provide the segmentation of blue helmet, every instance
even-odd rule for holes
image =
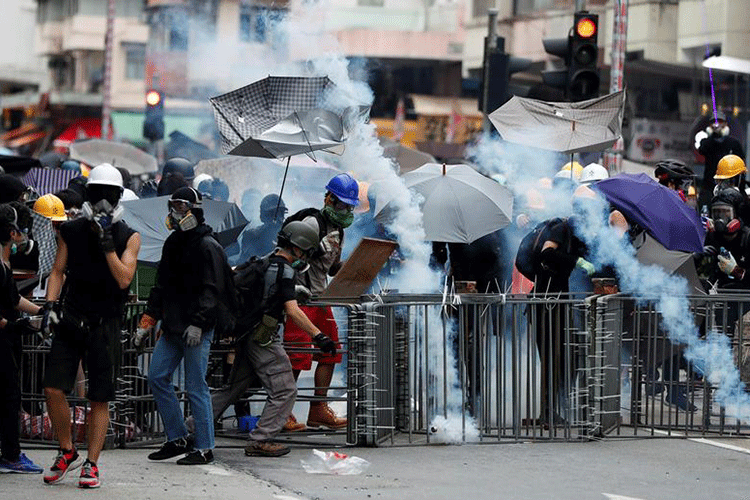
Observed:
[[[63,162],[62,162],[60,166],[61,170],[73,170],[79,172],[81,171],[80,164],[78,161],[74,160],[67,160]]]
[[[337,175],[330,180],[326,186],[326,190],[336,196],[341,201],[349,205],[356,206],[359,204],[359,187],[357,181],[348,174],[344,173]]]

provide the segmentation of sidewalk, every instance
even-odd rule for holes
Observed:
[[[292,500],[303,498],[289,493],[271,483],[256,478],[251,470],[241,472],[231,469],[222,463],[225,458],[231,457],[235,460],[244,455],[242,448],[220,448],[215,451],[215,464],[198,466],[179,466],[175,464],[177,458],[161,462],[148,461],[146,457],[154,449],[119,449],[103,451],[99,462],[102,484],[98,490],[82,490],[77,487],[79,470],[73,471],[61,484],[47,485],[43,483],[42,475],[0,474],[0,497],[4,500],[75,499],[95,497],[111,500],[161,500],[214,499]],[[51,449],[27,449],[23,451],[38,465],[48,468],[52,462],[56,452]]]

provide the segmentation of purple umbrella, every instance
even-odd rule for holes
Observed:
[[[705,229],[696,211],[684,203],[675,191],[661,185],[644,173],[638,174],[620,174],[598,182],[591,187],[602,193],[610,204],[620,211],[629,221],[637,223],[668,250],[691,252],[702,252],[705,238]]]

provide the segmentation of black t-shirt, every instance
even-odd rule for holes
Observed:
[[[587,252],[585,245],[574,233],[573,219],[564,219],[557,223],[548,226],[541,239],[545,242],[550,241],[557,243],[558,247],[549,253],[541,253],[542,268],[536,281],[534,291],[538,293],[548,293],[569,292],[568,281],[579,257],[585,256]]]
[[[296,299],[295,288],[296,273],[287,260],[279,255],[272,255],[269,260],[270,264],[266,272],[264,283],[265,288],[266,306],[264,313],[280,320],[283,318],[284,310],[284,305],[287,301]]]
[[[10,321],[17,319],[20,313],[15,309],[20,300],[20,295],[12,275],[12,270],[4,264],[0,264],[0,317]],[[5,329],[0,329],[0,339],[3,341],[0,344],[0,349],[4,349],[9,347],[15,351],[20,351],[21,347],[20,337],[16,334]]]

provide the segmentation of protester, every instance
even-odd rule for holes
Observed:
[[[22,350],[22,338],[24,334],[33,334],[28,318],[20,318],[19,311],[35,315],[41,313],[41,308],[20,296],[13,277],[9,259],[13,248],[23,244],[27,239],[27,231],[31,227],[32,219],[27,207],[17,202],[0,205],[0,243],[2,247],[0,258],[0,332],[0,399],[3,403],[0,412],[0,472],[27,473],[42,473],[44,469],[38,466],[21,452],[19,432],[20,428],[19,415],[21,408],[21,380],[20,373]]]
[[[714,194],[715,179],[714,178],[717,172],[717,167],[720,160],[727,155],[735,155],[744,160],[745,156],[744,149],[739,141],[730,135],[730,130],[725,115],[718,113],[715,120],[706,130],[709,136],[701,140],[697,152],[705,158],[704,174],[699,195],[698,207],[708,206]]]
[[[160,415],[163,421],[167,440],[159,450],[148,455],[150,460],[162,460],[185,454],[177,463],[181,465],[207,464],[213,462],[214,432],[210,394],[206,380],[209,352],[220,315],[220,304],[230,301],[232,292],[231,273],[223,249],[213,235],[212,228],[205,223],[201,195],[191,187],[183,187],[173,193],[168,203],[167,226],[172,232],[164,243],[155,285],[151,290],[145,314],[141,318],[135,342],[151,333],[158,320],[162,320],[162,333],[155,346],[149,369],[148,380]],[[195,438],[188,437],[180,403],[175,394],[172,382],[174,371],[184,359],[186,391],[195,424]]]
[[[157,185],[157,196],[170,195],[178,189],[182,187],[190,187],[195,176],[193,164],[188,160],[183,158],[175,157],[166,161],[163,167],[162,172],[161,179]]]
[[[251,256],[263,256],[268,254],[274,249],[276,236],[281,228],[288,210],[282,199],[280,202],[279,196],[275,194],[269,194],[261,200],[259,211],[259,217],[262,224],[255,227],[245,229],[241,235],[241,248],[238,260],[238,263],[246,262]]]
[[[67,218],[72,220],[79,216],[84,202],[84,199],[74,190],[67,188],[66,189],[59,191],[55,194],[62,202],[64,206]]]
[[[55,262],[49,279],[42,328],[47,334],[55,324],[55,333],[47,360],[44,385],[50,419],[59,442],[59,452],[44,481],[49,484],[60,483],[71,470],[81,466],[83,460],[71,441],[71,416],[65,393],[72,390],[80,360],[85,360],[89,382],[87,397],[90,403],[91,412],[88,418],[88,457],[83,465],[78,485],[82,488],[96,488],[100,485],[98,461],[109,423],[108,402],[115,398],[113,371],[119,359],[121,320],[129,286],[134,276],[141,238],[120,219],[122,210],[118,203],[123,190],[121,174],[112,165],[102,164],[91,170],[86,188],[88,199],[83,208],[83,217],[62,225]],[[57,304],[64,281],[67,290],[61,305]]]
[[[297,277],[297,283],[306,287],[314,295],[322,294],[326,286],[328,276],[334,276],[341,267],[341,251],[344,241],[344,229],[350,226],[354,219],[353,209],[358,203],[358,183],[349,174],[338,174],[327,183],[323,209],[310,208],[301,210],[288,218],[284,225],[292,221],[313,217],[317,220],[320,230],[320,246],[308,261],[311,269]],[[289,352],[296,380],[302,370],[310,370],[314,358],[317,362],[314,378],[315,387],[314,394],[318,400],[311,401],[307,421],[307,427],[337,429],[346,427],[347,419],[336,416],[325,400],[332,380],[335,364],[341,362],[341,354],[313,354],[302,352]],[[338,329],[330,306],[317,307],[301,306],[301,308],[316,327],[334,342],[338,342]],[[288,319],[285,325],[284,342],[303,347],[309,344],[309,335]],[[290,431],[299,430],[305,426],[297,422],[295,416],[291,414],[284,429]]]
[[[674,191],[679,195],[683,202],[687,202],[687,194],[689,186],[692,184],[695,176],[694,172],[680,160],[674,159],[664,159],[656,163],[654,172],[657,180],[660,184]]]

